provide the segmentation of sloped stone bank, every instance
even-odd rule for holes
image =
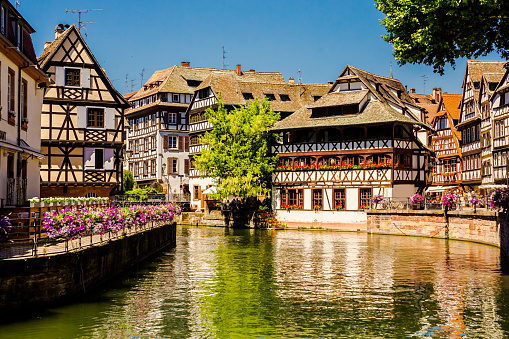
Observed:
[[[0,261],[0,315],[7,316],[17,312],[34,310],[56,302],[64,301],[81,296],[113,276],[167,246],[176,244],[176,222],[113,240],[107,243],[73,252],[48,256],[43,256],[20,259],[13,258]]]

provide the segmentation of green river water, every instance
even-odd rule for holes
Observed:
[[[502,274],[499,249],[486,245],[436,239],[373,235],[362,233],[249,230],[231,230],[220,228],[181,227],[177,234],[177,246],[166,250],[113,280],[102,288],[76,303],[50,309],[28,318],[7,324],[0,324],[0,338],[348,338],[394,338],[417,337],[452,338],[509,338],[509,276]]]

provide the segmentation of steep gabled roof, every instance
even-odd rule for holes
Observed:
[[[44,71],[48,70],[52,58],[60,48],[63,48],[62,45],[65,40],[71,33],[75,33],[83,47],[82,53],[88,53],[91,59],[96,66],[95,70],[103,80],[104,84],[123,107],[129,107],[130,105],[126,99],[119,93],[111,83],[106,73],[102,68],[79,32],[75,25],[72,25],[63,32],[63,33],[48,46],[45,49],[38,59],[39,67]]]
[[[467,60],[467,65],[468,73],[473,82],[480,82],[483,74],[486,73],[504,73],[505,69],[504,66],[508,61],[494,61],[472,60]]]

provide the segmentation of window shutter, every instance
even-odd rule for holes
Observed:
[[[184,159],[184,174],[189,174],[189,159]]]
[[[175,170],[173,174],[178,174],[179,172],[179,163],[178,158],[174,158],[173,161],[174,162],[176,171]]]
[[[168,135],[164,135],[163,138],[163,149],[166,150],[167,150],[169,146]]]
[[[184,151],[189,151],[189,136],[185,136],[184,139]]]
[[[114,149],[105,149],[104,152],[104,163],[103,168],[109,170],[113,170],[115,166],[114,151]]]
[[[77,128],[86,128],[87,126],[87,107],[83,106],[77,106]]]
[[[171,174],[172,168],[172,162],[171,164],[172,158],[167,158],[167,174]]]
[[[115,109],[113,108],[105,108],[104,111],[104,125],[106,129],[110,129],[111,130],[116,128],[116,124]]]
[[[65,68],[63,67],[55,67],[55,82],[56,86],[61,87],[65,86]]]
[[[198,200],[201,200],[202,198],[202,193],[201,186],[198,186]]]
[[[81,68],[81,87],[86,88],[90,88],[91,86],[90,71],[91,70],[87,68],[83,68],[82,70]]]
[[[84,168],[87,169],[95,169],[95,149],[91,148],[85,148],[84,151]]]
[[[183,150],[184,146],[183,141],[183,136],[178,136],[178,148],[179,150]]]

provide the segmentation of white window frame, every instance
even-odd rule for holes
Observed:
[[[173,125],[177,124],[177,113],[173,112],[168,112],[168,124],[172,124]]]
[[[173,135],[169,135],[168,138],[168,149],[174,150],[178,149],[178,136]],[[173,141],[174,139],[174,147],[172,147],[173,145],[172,139]]]
[[[178,94],[172,94],[172,102],[177,103],[181,102],[180,101],[180,95]],[[174,99],[177,98],[177,100]]]

